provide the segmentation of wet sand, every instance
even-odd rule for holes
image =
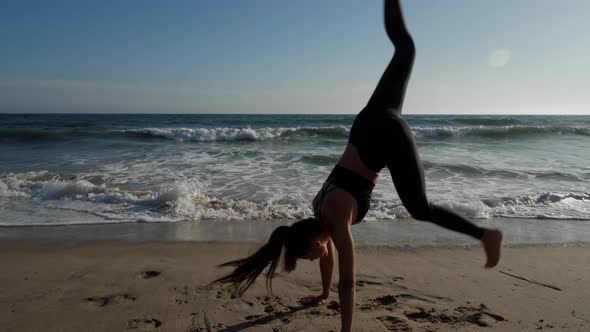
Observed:
[[[78,245],[98,241],[122,241],[128,243],[169,242],[241,242],[260,243],[266,241],[274,229],[281,225],[292,224],[294,220],[261,220],[242,221],[205,220],[201,221],[186,221],[170,223],[149,223],[145,222],[51,226],[0,227],[0,243],[15,241],[46,245]],[[479,242],[465,235],[446,230],[431,223],[409,219],[401,221],[365,221],[351,228],[356,246],[387,247],[401,249],[432,247],[460,247],[479,246]],[[477,224],[485,227],[501,229],[504,233],[504,244],[508,246],[526,246],[590,243],[590,221],[578,220],[522,219],[508,218],[476,219]]]

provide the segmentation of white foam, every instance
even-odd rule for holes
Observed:
[[[371,208],[366,217],[367,220],[403,220],[412,218],[408,211],[403,206],[399,200],[380,200],[371,202]],[[493,210],[480,201],[468,202],[461,202],[448,200],[434,202],[436,205],[448,208],[470,219],[488,219],[494,216]]]
[[[440,206],[445,207],[454,211],[468,218],[473,219],[488,219],[494,217],[494,211],[490,208],[480,201],[471,202],[467,203],[454,201],[450,200],[442,201],[435,203]]]
[[[51,178],[48,172],[44,171],[38,172],[31,172],[16,174],[11,173],[0,176],[0,197],[6,197],[31,198],[33,189],[40,185],[43,181]]]
[[[142,129],[133,129],[125,130],[126,133],[134,133],[148,136],[161,137],[178,141],[214,142],[221,141],[252,141],[269,140],[277,138],[287,133],[295,132],[298,128],[261,128],[259,129],[245,128],[159,128],[146,128]]]
[[[152,202],[159,205],[166,205],[170,214],[178,218],[193,220],[263,220],[292,219],[301,218],[305,215],[309,215],[311,211],[307,204],[274,204],[267,202],[257,202],[219,197],[213,197],[205,194],[202,186],[196,179],[185,179],[187,180],[178,181],[164,189]]]
[[[548,192],[546,193],[503,198],[492,200],[486,200],[485,202],[492,210],[495,217],[516,217],[521,218],[544,219],[581,220],[586,220],[590,219],[590,193],[558,193]]]
[[[44,183],[40,189],[40,195],[45,199],[60,199],[66,197],[74,197],[82,195],[87,195],[91,193],[100,193],[106,190],[105,185],[97,186],[85,180],[68,181],[52,180]]]
[[[114,131],[141,136],[152,137],[159,137],[182,142],[186,141],[201,142],[245,141],[259,141],[272,140],[299,132],[313,134],[321,136],[323,135],[334,136],[341,138],[347,138],[351,128],[340,126],[334,126],[332,127],[294,127],[274,128],[270,127],[262,128],[229,128],[225,127],[221,128],[149,128],[120,130]]]
[[[15,188],[12,183],[6,183],[2,181],[0,181],[0,197],[9,198],[26,198],[30,196],[26,193]]]
[[[160,222],[186,220],[252,220],[301,219],[312,215],[310,204],[310,186],[314,181],[304,183],[305,190],[293,191],[291,187],[302,187],[300,182],[282,182],[280,174],[264,174],[267,184],[251,187],[258,179],[255,174],[240,172],[241,177],[232,182],[219,183],[222,177],[209,182],[212,189],[192,176],[186,176],[174,181],[140,190],[122,189],[113,184],[107,176],[88,181],[89,177],[61,179],[58,175],[47,172],[36,172],[0,175],[0,197],[9,200],[34,201],[53,209],[68,209],[104,218],[104,222],[125,221]],[[590,193],[571,193],[548,192],[544,193],[487,199],[482,201],[476,197],[456,201],[452,200],[434,200],[435,204],[450,208],[467,217],[475,219],[501,217],[568,219],[590,219]],[[365,218],[369,220],[404,220],[411,217],[396,196],[376,191],[371,209]]]
[[[53,179],[36,186],[41,188],[35,192],[37,197],[54,202],[47,206],[54,209],[75,211],[105,218],[105,222],[125,222],[132,221],[155,222],[163,222],[185,220],[260,220],[295,219],[310,215],[311,211],[307,202],[299,204],[274,204],[267,202],[257,202],[216,197],[205,194],[203,186],[195,179],[188,179],[178,180],[170,184],[163,185],[159,191],[134,193],[121,191],[117,188],[109,188],[105,185],[94,185],[87,181],[83,180],[64,181]],[[61,204],[55,201],[60,199],[65,201]],[[73,204],[72,200],[77,201],[81,204]]]

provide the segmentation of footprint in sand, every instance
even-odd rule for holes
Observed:
[[[340,307],[339,302],[335,301],[331,301],[326,307],[327,308],[337,312],[340,312]]]
[[[469,315],[465,317],[466,321],[477,325],[483,327],[487,327],[492,325],[497,321],[504,321],[503,317],[500,316],[500,319],[498,319],[499,316],[485,312],[478,312]]]
[[[486,306],[482,304],[479,308],[471,307],[459,307],[454,310],[453,314],[437,313],[435,309],[431,309],[428,311],[421,309],[416,312],[404,313],[407,318],[417,322],[442,323],[454,325],[465,323],[469,323],[484,327],[490,326],[499,321],[503,321],[506,319],[500,315],[489,312]]]
[[[321,313],[322,313],[320,309],[314,309],[310,311],[310,314],[313,315],[321,315]]]
[[[216,294],[215,298],[218,299],[227,299],[232,298],[232,293],[228,290],[226,289],[216,290]]]
[[[277,296],[267,296],[263,298],[259,297],[256,297],[258,303],[264,306],[264,312],[268,314],[274,314],[286,312],[291,311],[290,307],[285,305],[281,297]]]
[[[158,276],[162,273],[159,271],[152,270],[148,270],[146,271],[142,271],[140,274],[140,276],[144,279],[150,279]]]
[[[405,293],[394,295],[386,295],[375,298],[368,301],[369,302],[364,304],[359,308],[362,310],[368,310],[376,308],[376,306],[390,306],[399,302],[400,304],[407,305],[409,301],[413,307],[417,305],[433,304],[435,302],[425,298]],[[393,310],[393,307],[388,307],[389,310]]]
[[[385,295],[383,296],[378,297],[371,299],[365,300],[363,304],[361,304],[359,309],[364,311],[373,310],[380,306],[389,306],[394,304],[397,303],[397,298],[393,295]],[[393,306],[386,308],[387,309],[391,311],[393,311]]]
[[[403,294],[399,294],[395,297],[404,299],[409,300],[412,302],[416,302],[419,304],[425,304],[423,303],[433,304],[436,302],[424,297],[418,296],[411,294],[405,293],[401,293]]]
[[[380,316],[382,317],[377,317],[377,321],[378,319],[385,327],[387,329],[391,331],[400,331],[407,332],[412,331],[412,328],[408,325],[407,321],[402,318],[397,317],[393,316]]]
[[[392,295],[387,295],[379,297],[378,297],[373,300],[374,301],[381,305],[389,305],[393,304],[397,302],[397,299]]]
[[[133,296],[128,294],[113,294],[115,295],[99,296],[94,296],[84,299],[89,303],[102,307],[113,304],[118,304],[123,303],[134,302],[137,298]]]
[[[363,287],[369,285],[378,285],[380,286],[385,284],[383,283],[374,281],[366,280],[357,280],[356,282],[356,286],[359,287]]]
[[[159,328],[162,324],[163,323],[159,320],[155,318],[151,318],[147,319],[132,319],[127,321],[126,329],[135,329],[148,330],[155,329]]]
[[[186,332],[195,332],[208,331],[212,331],[211,323],[209,320],[205,311],[201,311],[199,312],[194,312],[190,313],[191,319],[190,325],[187,327]],[[225,324],[220,323],[216,326],[216,330],[219,330],[225,328]]]
[[[170,288],[170,292],[174,293],[174,300],[177,305],[186,304],[188,303],[189,293],[188,287],[186,286],[182,286],[184,287],[174,287]]]
[[[484,327],[490,326],[499,321],[504,321],[505,319],[503,316],[489,312],[487,307],[485,304],[480,304],[479,308],[471,307],[459,307],[454,310],[462,315],[464,320],[470,323],[475,324],[479,326]]]
[[[433,309],[427,311],[420,309],[419,311],[415,312],[408,313],[404,313],[405,316],[410,319],[417,322],[428,322],[436,324],[440,323],[453,324],[458,324],[462,320],[454,316],[450,316],[444,313],[438,313]]]
[[[536,323],[537,327],[536,329],[538,330],[542,330],[544,328],[551,329],[555,327],[554,325],[544,322],[543,318]]]

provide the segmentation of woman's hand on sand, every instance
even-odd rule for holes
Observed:
[[[328,297],[322,296],[324,295],[321,295],[317,296],[309,296],[301,298],[299,301],[300,304],[305,305],[318,306],[326,304],[327,302]]]

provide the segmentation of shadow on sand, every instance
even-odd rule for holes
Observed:
[[[247,328],[253,327],[257,325],[261,325],[268,324],[278,319],[282,321],[287,317],[299,311],[303,310],[314,306],[310,305],[299,305],[301,306],[289,307],[290,311],[286,312],[282,312],[270,314],[260,318],[231,326],[226,327],[223,329],[218,330],[218,332],[230,332],[241,331]]]

